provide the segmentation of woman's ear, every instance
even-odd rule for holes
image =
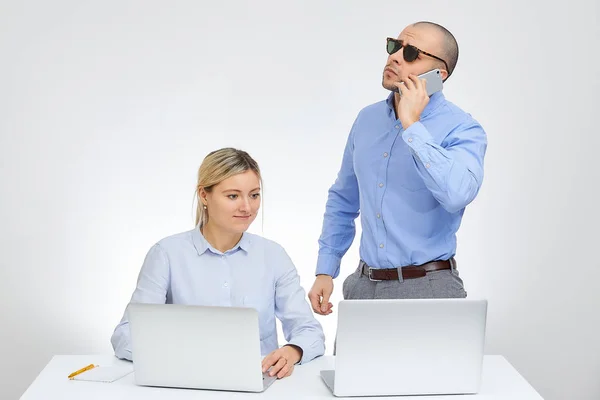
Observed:
[[[198,190],[198,197],[203,206],[206,206],[207,204],[207,193],[203,187],[199,187]]]

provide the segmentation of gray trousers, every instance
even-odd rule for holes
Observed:
[[[466,298],[467,296],[462,279],[459,276],[458,270],[453,266],[451,270],[444,270],[429,272],[423,277],[419,278],[391,281],[372,281],[366,276],[362,274],[362,261],[355,272],[350,275],[344,280],[342,292],[344,300],[353,299],[416,299],[439,298]],[[333,354],[336,355],[336,340],[334,340]]]
[[[466,298],[467,294],[457,269],[428,272],[426,276],[419,278],[390,281],[372,281],[366,276],[361,273],[362,261],[355,272],[347,277],[343,283],[343,299],[415,299],[438,298]]]

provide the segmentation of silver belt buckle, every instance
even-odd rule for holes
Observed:
[[[383,280],[377,280],[372,278],[372,269],[370,266],[368,269],[368,276],[369,280],[373,282],[378,282]]]

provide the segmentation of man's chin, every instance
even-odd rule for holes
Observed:
[[[382,83],[383,88],[390,91],[395,92],[399,91],[398,90],[396,86],[391,84],[386,83],[384,80]]]

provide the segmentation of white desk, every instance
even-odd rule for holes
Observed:
[[[67,375],[91,363],[102,365],[125,363],[111,355],[77,355],[75,356],[55,356],[44,369],[23,395],[20,400],[93,400],[98,399],[125,400],[142,399],[146,400],[163,399],[213,399],[246,398],[283,399],[294,398],[335,399],[321,379],[319,374],[321,369],[332,369],[334,362],[334,356],[320,357],[305,365],[297,366],[292,376],[275,382],[264,393],[247,393],[144,387],[134,385],[134,372],[113,383],[106,383],[68,380]],[[477,400],[481,399],[490,400],[508,399],[513,400],[538,400],[543,399],[512,366],[501,356],[485,356],[484,361],[481,392],[477,395],[433,396],[409,396],[395,397],[405,400],[417,400],[442,399],[455,400],[464,399]],[[394,397],[384,397],[389,400]]]

